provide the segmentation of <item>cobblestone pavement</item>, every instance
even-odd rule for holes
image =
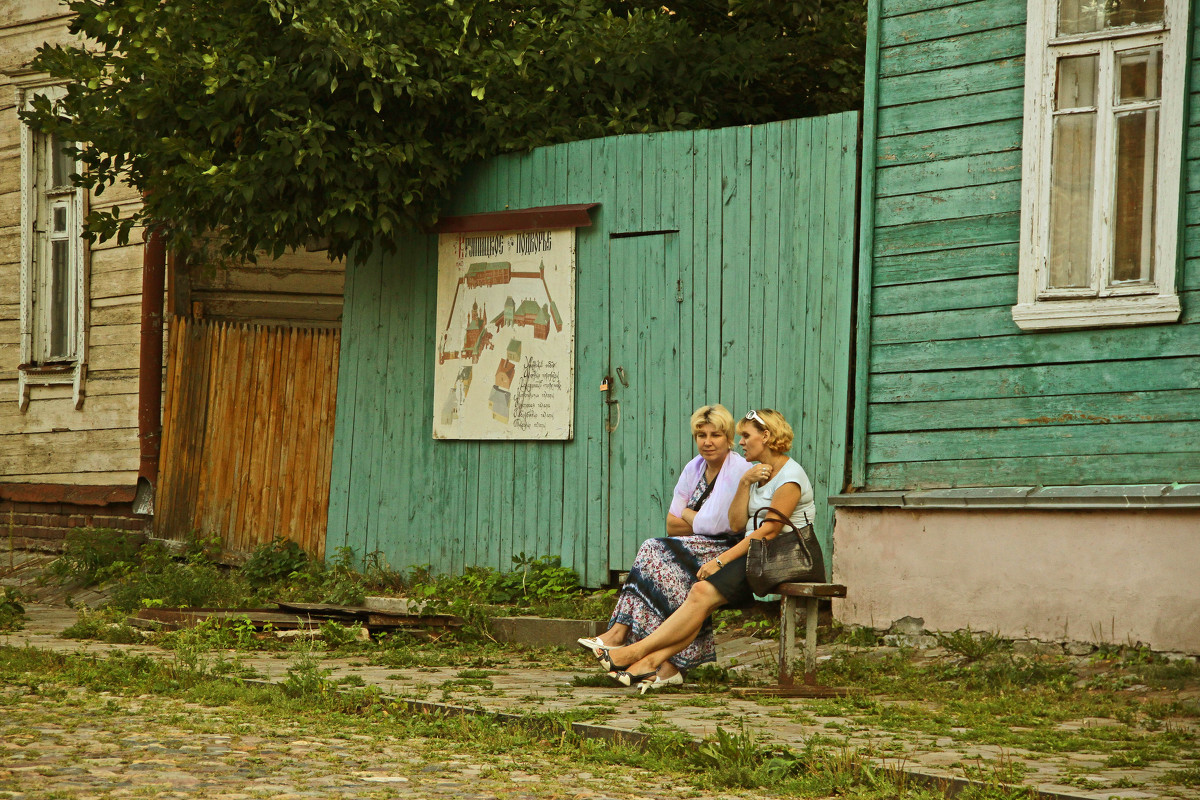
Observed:
[[[712,735],[719,726],[735,730],[740,723],[766,740],[800,750],[814,734],[873,753],[885,763],[931,775],[960,777],[967,773],[990,780],[1002,772],[1044,792],[1095,800],[1173,798],[1200,800],[1200,786],[1170,779],[1181,770],[1200,770],[1200,748],[1193,746],[1193,761],[1148,761],[1134,765],[1111,764],[1100,753],[1037,753],[997,745],[973,743],[968,739],[871,728],[854,719],[825,711],[819,701],[766,699],[756,700],[693,692],[640,696],[628,689],[573,686],[573,675],[593,673],[587,658],[581,653],[578,670],[489,668],[486,680],[462,681],[457,668],[387,668],[370,666],[353,659],[326,658],[321,665],[331,670],[331,679],[376,686],[388,695],[514,713],[588,710],[594,714],[588,721],[600,728],[649,731],[658,727],[682,731],[698,738]],[[170,659],[171,655],[156,647],[79,642],[57,638],[56,633],[73,620],[70,610],[31,605],[27,630],[0,638],[0,642],[64,651],[102,652],[117,649]],[[239,657],[241,665],[272,681],[283,680],[290,663],[281,653]],[[738,660],[770,660],[772,643],[736,652]],[[1059,729],[1122,725],[1115,719],[1087,719],[1064,722]],[[1197,741],[1200,729],[1194,718],[1172,723],[1180,734]],[[569,796],[589,797],[608,788],[602,784]],[[421,777],[404,773],[411,781]]]
[[[564,760],[522,753],[454,752],[446,742],[422,739],[396,740],[385,728],[367,733],[369,722],[350,732],[309,720],[292,720],[223,707],[210,708],[158,696],[121,697],[74,688],[7,686],[0,690],[0,797],[28,800],[140,797],[287,800],[291,798],[462,798],[468,800],[491,798],[678,798],[698,795],[695,789],[634,768],[607,768],[604,776],[576,768]]]

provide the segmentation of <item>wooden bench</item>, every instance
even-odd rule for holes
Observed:
[[[782,696],[814,697],[843,695],[849,693],[845,688],[820,686],[816,682],[816,660],[818,605],[821,598],[846,598],[847,592],[845,585],[828,583],[784,583],[775,588],[774,593],[782,596],[779,641],[779,669],[777,686],[771,687],[744,688],[736,691],[740,694],[770,694]],[[806,626],[804,646],[804,681],[801,685],[795,682],[792,666],[796,659],[796,632],[797,612],[801,597],[806,601]]]

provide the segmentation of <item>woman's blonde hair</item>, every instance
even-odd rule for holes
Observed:
[[[723,432],[731,444],[735,435],[733,415],[725,407],[719,404],[713,404],[700,407],[691,415],[691,431],[694,438],[702,425],[710,424],[715,427],[718,431]]]
[[[767,446],[774,451],[782,454],[788,452],[793,444],[794,434],[793,429],[781,413],[772,409],[758,409],[750,412],[736,424],[739,435],[745,426],[753,424],[758,430],[763,431],[767,434]]]

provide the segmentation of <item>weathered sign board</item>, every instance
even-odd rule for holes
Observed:
[[[433,424],[435,439],[568,440],[573,436],[573,402],[575,323],[575,229],[442,234],[439,238]]]

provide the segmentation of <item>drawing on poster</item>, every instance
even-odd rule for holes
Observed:
[[[573,428],[573,409],[575,248],[574,229],[441,235],[439,239],[434,435],[437,439],[571,439]]]

